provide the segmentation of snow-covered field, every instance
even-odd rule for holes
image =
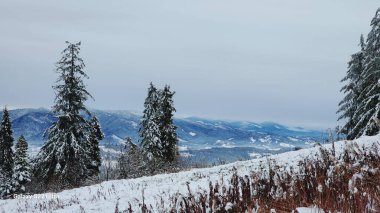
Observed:
[[[15,199],[7,200],[0,200],[0,212],[48,212],[52,211],[61,212],[114,212],[117,205],[120,211],[127,210],[130,204],[134,210],[139,209],[139,204],[143,202],[144,196],[144,202],[148,207],[152,207],[155,212],[166,212],[173,206],[173,196],[179,193],[186,195],[188,192],[188,185],[192,192],[203,191],[208,189],[210,181],[222,183],[228,185],[234,166],[237,170],[238,175],[249,175],[251,171],[257,170],[261,167],[267,165],[268,159],[274,160],[285,169],[292,167],[296,169],[298,161],[306,157],[314,157],[319,151],[318,147],[312,148],[275,155],[270,157],[238,162],[216,167],[201,169],[194,169],[187,171],[171,174],[165,174],[148,177],[144,177],[135,179],[110,181],[99,184],[65,191],[55,194],[46,194],[36,195],[29,197],[19,197]],[[368,147],[375,143],[379,143],[380,135],[369,137],[363,137],[354,141],[361,147]],[[346,143],[353,143],[350,141],[341,141],[335,143],[336,153],[341,153]],[[325,148],[331,148],[331,144],[326,144]]]

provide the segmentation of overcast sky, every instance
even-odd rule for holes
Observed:
[[[358,1],[354,0],[264,0],[219,0],[101,1],[56,1],[48,0],[8,1],[0,0],[0,106],[7,105],[12,108],[29,107],[52,107],[55,94],[51,87],[58,76],[54,69],[67,40],[73,42],[82,41],[81,55],[87,65],[85,70],[90,77],[86,82],[89,91],[96,100],[87,102],[88,107],[100,109],[124,109],[141,111],[150,80],[159,87],[168,84],[177,92],[174,99],[178,117],[197,116],[217,119],[256,121],[273,121],[288,125],[312,128],[325,128],[336,125],[336,115],[337,105],[343,95],[338,92],[341,86],[340,79],[344,76],[350,55],[358,50],[360,33],[367,35],[370,29],[370,22],[379,4],[377,0]]]

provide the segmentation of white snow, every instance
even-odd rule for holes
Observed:
[[[182,152],[179,154],[183,157],[187,158],[195,156],[196,155],[191,154],[187,152]]]
[[[283,147],[290,148],[294,148],[295,146],[290,144],[284,143],[280,143],[280,146]]]
[[[323,213],[325,212],[321,209],[316,208],[312,207],[301,207],[297,208],[298,213]]]
[[[100,145],[102,146],[99,146],[100,149],[107,153],[117,154],[121,154],[123,152],[119,151],[118,151],[114,149],[110,148],[105,148],[107,147]]]
[[[317,188],[318,192],[322,193],[323,191],[323,187],[320,183]]]
[[[214,125],[215,128],[224,129],[224,130],[227,129],[225,126],[219,125]]]
[[[249,156],[252,158],[257,158],[261,157],[261,154],[260,154],[253,152],[248,154],[250,155]]]
[[[186,146],[178,146],[178,150],[181,151],[187,151],[188,149],[188,147]]]
[[[251,143],[255,143],[257,141],[252,137],[250,137],[250,139]]]
[[[278,151],[282,149],[280,148],[273,148],[269,146],[265,145],[263,145],[261,146],[268,150],[273,151]]]
[[[315,145],[316,143],[317,142],[308,141],[304,143],[306,144],[304,145]]]
[[[117,141],[119,142],[117,143],[121,143],[125,141],[124,140],[116,135],[113,134],[111,137]]]
[[[297,142],[299,141],[299,139],[291,137],[288,137],[288,139],[292,141]]]
[[[251,124],[254,126],[258,128],[262,128],[263,127],[257,124]]]
[[[178,138],[179,142],[186,142],[186,143],[190,141],[188,141],[180,138]]]
[[[226,148],[232,148],[236,147],[234,142],[233,142],[229,140],[229,141],[218,140],[217,139],[216,144],[221,145],[221,147]]]
[[[28,149],[28,153],[30,157],[32,157],[36,156],[39,152],[41,148],[41,146],[31,145],[29,145]]]
[[[198,123],[204,125],[210,125],[202,121],[195,121]]]
[[[227,148],[234,148],[235,146],[229,143],[225,143],[227,144],[223,144],[222,147]]]
[[[275,160],[279,165],[287,169],[291,166],[296,170],[299,161],[307,157],[316,155],[319,151],[319,147],[299,150],[247,161],[242,161],[215,167],[200,169],[194,169],[177,173],[169,174],[164,174],[134,179],[118,180],[109,181],[94,185],[64,191],[56,194],[52,198],[51,194],[44,194],[32,196],[28,198],[23,197],[9,200],[0,200],[0,212],[49,212],[53,211],[58,212],[114,212],[117,202],[119,211],[127,210],[129,202],[134,210],[138,209],[144,194],[144,201],[147,206],[152,206],[155,212],[166,212],[173,207],[172,200],[173,196],[179,193],[187,195],[188,191],[187,184],[192,192],[209,189],[209,181],[220,181],[223,179],[227,186],[234,167],[236,168],[239,176],[248,175],[253,171],[258,170],[263,163],[268,161],[267,158]],[[369,147],[380,140],[380,135],[369,137],[362,137],[354,141],[361,147]],[[341,141],[335,143],[336,154],[341,154],[345,145],[351,141]],[[298,211],[304,213],[314,213],[323,211],[311,207],[306,208],[298,208]],[[331,148],[331,144],[325,144],[325,148]],[[41,210],[41,206],[47,208]],[[160,206],[161,201],[165,204]]]
[[[139,125],[139,124],[133,121],[130,121],[131,124],[133,128],[137,129]]]
[[[34,117],[35,116],[29,116],[29,118],[30,118],[35,122],[42,124],[46,123],[45,122],[45,121],[39,119]]]

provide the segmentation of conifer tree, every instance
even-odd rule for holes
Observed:
[[[1,125],[0,127],[0,173],[1,177],[5,177],[3,172],[4,158],[4,148],[3,135],[1,129]]]
[[[31,181],[30,166],[28,159],[28,153],[27,155],[28,145],[24,137],[25,136],[20,136],[17,143],[16,144],[16,148],[14,162],[14,170],[12,180],[12,184],[14,193],[20,194],[21,193],[25,193],[26,189],[25,187],[27,183]]]
[[[160,128],[159,123],[160,119],[159,98],[159,94],[155,86],[151,82],[148,91],[148,95],[144,103],[144,107],[145,107],[142,118],[139,131],[141,139],[141,145],[143,154],[149,159],[150,163],[163,159],[163,146],[161,140]]]
[[[101,165],[101,158],[100,154],[99,141],[101,141],[104,137],[100,124],[96,116],[93,116],[91,120],[91,129],[89,138],[90,156],[91,161],[90,162],[89,168],[90,176],[97,176],[99,173],[99,168]]]
[[[142,161],[142,157],[139,148],[133,143],[131,138],[129,137],[128,137],[125,142],[123,149],[124,152],[121,154],[118,160],[118,164],[119,178],[123,179],[124,178],[134,178],[142,176],[144,173],[142,166],[143,166]]]
[[[66,42],[68,44],[67,48],[63,50],[61,59],[57,64],[57,73],[59,73],[59,77],[57,81],[58,85],[52,87],[56,90],[55,104],[52,108],[58,120],[44,133],[47,137],[47,141],[41,149],[34,163],[34,174],[37,180],[43,180],[43,184],[50,188],[57,189],[75,187],[79,186],[89,175],[88,166],[91,159],[90,157],[89,134],[91,127],[88,121],[83,117],[83,113],[91,115],[83,103],[91,96],[86,89],[84,84],[83,79],[88,77],[83,70],[85,66],[83,60],[79,57],[80,43],[73,44]]]
[[[4,107],[2,121],[0,125],[0,182],[0,198],[9,198],[12,194],[12,189],[11,180],[13,173],[13,169],[14,163],[13,158],[14,156],[12,148],[14,139],[12,135],[13,133],[9,114],[8,110]]]
[[[11,181],[11,179],[7,177],[0,177],[0,181],[3,181],[1,182],[0,183],[0,199],[7,199],[12,198],[13,192],[13,187]]]
[[[161,112],[160,123],[160,135],[161,135],[160,139],[163,145],[163,156],[165,162],[174,162],[177,158],[178,154],[177,145],[178,140],[176,132],[176,127],[173,122],[173,115],[176,110],[173,104],[173,97],[175,92],[170,91],[170,88],[167,84],[160,93],[160,108]]]
[[[14,154],[12,149],[14,140],[12,134],[13,136],[13,134],[9,113],[7,109],[8,108],[4,108],[2,121],[0,127],[0,144],[1,142],[0,149],[1,147],[0,152],[1,152],[0,157],[1,157],[0,162],[0,169],[4,176],[5,177],[9,179],[12,177],[13,171],[13,160]]]
[[[341,113],[338,120],[346,119],[345,125],[340,129],[340,133],[345,134],[349,140],[353,139],[359,134],[354,129],[357,123],[357,115],[355,118],[354,116],[358,109],[358,106],[362,100],[364,98],[360,96],[363,90],[362,86],[363,82],[363,76],[365,53],[365,43],[363,35],[361,35],[360,40],[360,44],[361,50],[351,56],[351,59],[348,64],[348,68],[346,76],[341,80],[347,84],[342,87],[341,92],[345,92],[345,97],[339,104],[339,108],[337,113]]]
[[[380,87],[379,83],[380,77],[380,7],[376,12],[375,16],[372,20],[371,24],[372,28],[367,37],[367,39],[365,51],[364,68],[362,75],[362,79],[363,79],[361,84],[362,90],[359,96],[359,100],[357,109],[354,115],[354,120],[356,123],[352,131],[353,132],[352,137],[355,138],[359,137],[362,135],[373,135],[379,133],[379,127],[377,124],[380,117]]]

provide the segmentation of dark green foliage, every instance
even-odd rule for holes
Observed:
[[[28,161],[28,155],[27,153],[28,149],[28,145],[24,137],[25,136],[20,136],[17,143],[16,144],[16,149],[14,163],[14,171],[13,175],[12,182],[13,189],[15,194],[25,193],[26,191],[26,184],[31,181],[30,166],[29,162]]]
[[[86,89],[84,84],[83,79],[88,77],[83,70],[85,66],[84,62],[79,56],[80,47],[81,43],[73,44],[66,42],[69,46],[64,50],[62,52],[62,56],[61,60],[57,63],[57,67],[56,71],[59,73],[59,77],[57,81],[58,85],[53,86],[56,92],[55,104],[53,107],[53,112],[57,114],[67,114],[78,115],[82,111],[90,114],[86,107],[85,108],[84,102],[91,96]]]
[[[178,159],[177,139],[176,128],[173,123],[173,115],[176,110],[173,105],[173,98],[174,92],[170,91],[170,86],[165,86],[164,90],[159,90],[151,83],[149,88],[147,97],[144,104],[145,109],[141,123],[140,133],[141,139],[141,147],[146,169],[148,173],[154,174],[161,170],[162,172],[165,168],[171,170],[176,166]]]
[[[362,75],[364,68],[364,61],[365,45],[363,36],[362,34],[360,41],[361,51],[352,55],[350,60],[348,64],[348,69],[347,74],[342,80],[342,82],[347,82],[347,84],[342,87],[341,92],[344,92],[346,95],[343,100],[339,104],[339,109],[337,113],[340,113],[339,119],[347,119],[345,124],[340,131],[340,132],[347,135],[347,139],[354,139],[357,134],[353,130],[356,125],[357,121],[356,121],[354,116],[357,110],[358,106],[361,101],[360,99],[360,94],[362,90]]]
[[[13,187],[11,183],[11,179],[7,178],[1,178],[0,176],[0,180],[2,181],[0,184],[0,199],[8,199],[12,198],[13,194]]]
[[[139,131],[141,139],[141,145],[143,154],[151,161],[154,161],[159,159],[163,159],[163,145],[161,140],[161,136],[159,123],[160,123],[161,114],[159,106],[159,94],[155,86],[151,82],[148,91],[148,95],[144,103],[144,109]]]
[[[345,97],[339,104],[338,114],[340,113],[339,119],[346,119],[346,123],[342,128],[340,132],[347,135],[347,139],[352,139],[357,138],[363,135],[374,135],[379,132],[380,124],[380,70],[380,7],[376,12],[375,16],[372,20],[371,24],[372,28],[367,37],[367,41],[365,43],[362,35],[360,45],[362,50],[357,53],[352,55],[349,65],[346,77],[342,81],[348,83],[340,90],[345,93]]]
[[[357,133],[355,136],[356,137],[363,135],[376,135],[379,131],[379,127],[376,122],[380,117],[380,87],[379,83],[380,77],[380,7],[377,11],[375,16],[372,20],[371,24],[372,28],[370,32],[367,37],[367,42],[365,50],[364,69],[362,75],[362,81],[361,86],[362,90],[359,97],[358,108],[354,116],[354,119],[357,123],[353,130],[354,134]]]
[[[0,172],[2,172],[3,176],[9,179],[12,177],[13,171],[13,166],[14,162],[13,160],[14,154],[12,148],[14,139],[12,135],[13,133],[10,119],[8,110],[5,108],[3,111],[3,116],[0,128]]]
[[[143,157],[141,151],[140,151],[138,146],[133,143],[131,138],[129,137],[128,137],[125,142],[125,146],[123,148],[123,152],[120,156],[118,160],[118,166],[117,166],[120,179],[141,177],[146,174],[146,170],[144,167]]]
[[[53,87],[56,92],[55,104],[52,111],[57,115],[58,120],[46,131],[47,140],[34,162],[34,176],[46,187],[52,189],[58,189],[75,187],[80,186],[82,182],[86,180],[92,172],[88,172],[88,166],[92,160],[90,156],[91,150],[89,139],[89,135],[92,129],[90,123],[83,117],[81,113],[85,113],[90,114],[83,103],[91,96],[87,91],[82,79],[89,77],[82,71],[85,66],[82,59],[78,56],[80,49],[80,43],[74,44],[67,42],[68,46],[62,53],[62,58],[57,64],[57,70],[59,77],[57,81],[57,85]]]
[[[91,129],[89,139],[89,145],[90,159],[90,164],[88,165],[89,173],[90,176],[97,176],[99,173],[99,168],[101,165],[101,158],[100,154],[99,141],[101,141],[104,137],[100,124],[96,116],[95,116],[90,120],[91,125]]]
[[[12,148],[14,139],[12,135],[13,133],[9,113],[6,107],[3,111],[3,116],[2,121],[0,127],[0,198],[10,198],[13,193],[13,189],[11,184],[12,178],[13,173],[14,159],[13,160],[14,154]]]
[[[163,144],[163,156],[165,162],[174,162],[177,158],[179,154],[178,152],[177,145],[178,140],[176,132],[176,127],[173,122],[173,115],[176,110],[173,104],[173,95],[176,93],[170,91],[170,88],[167,84],[161,93],[160,104],[161,113],[160,122],[160,139]]]

